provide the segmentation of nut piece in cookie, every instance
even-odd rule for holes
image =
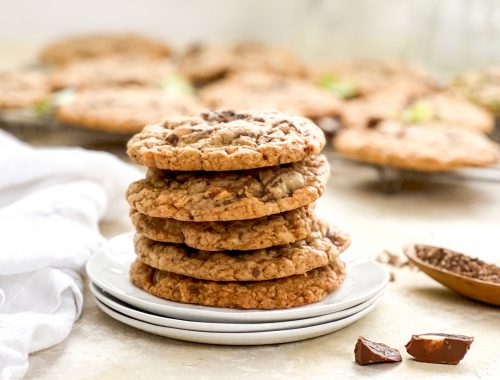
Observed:
[[[35,106],[40,102],[46,99],[50,94],[50,88],[47,81],[46,75],[42,72],[31,70],[17,70],[15,71],[0,71],[0,109],[31,107]]]
[[[330,264],[348,247],[350,240],[348,236],[335,228],[319,220],[315,228],[305,239],[289,244],[270,247],[264,249],[241,251],[230,250],[222,251],[207,251],[194,249],[183,245],[177,244],[157,242],[150,240],[140,233],[135,236],[135,251],[140,261],[154,268],[199,279],[218,281],[261,281],[285,277],[298,274],[302,274],[316,268]]]
[[[204,87],[199,93],[202,100],[210,109],[233,109],[237,110],[250,109],[276,109],[282,112],[303,116],[313,119],[331,116],[337,116],[340,112],[342,105],[341,100],[330,92],[320,88],[304,79],[281,76],[266,73],[244,72],[229,76],[225,79]]]
[[[125,55],[130,56],[156,58],[162,58],[170,54],[170,50],[164,43],[149,38],[134,34],[91,34],[87,35],[73,36],[52,43],[43,48],[38,57],[42,62],[53,65],[60,65],[72,62],[96,58]]]
[[[330,168],[325,156],[314,156],[295,163],[272,167],[242,171],[185,173],[150,169],[146,178],[133,183],[128,187],[127,198],[129,204],[143,214],[154,217],[169,218],[185,221],[228,221],[252,219],[288,211],[311,204],[322,195],[330,174]]]
[[[499,146],[481,134],[461,128],[439,124],[428,123],[407,125],[403,123],[394,121],[387,121],[371,129],[350,129],[342,130],[334,140],[334,146],[342,154],[356,160],[374,164],[419,171],[445,171],[463,167],[477,167],[486,166],[497,163],[499,159]]]
[[[239,282],[221,282],[202,280],[158,270],[136,260],[131,266],[130,275],[133,284],[151,294],[171,301],[209,306],[243,309],[282,309],[306,305],[320,301],[340,286],[345,278],[344,264],[338,258],[333,264],[315,269],[304,274],[286,277],[274,280]]]
[[[76,93],[72,100],[58,106],[55,110],[55,117],[65,124],[107,131],[126,133],[132,133],[140,131],[146,125],[162,120],[166,117],[172,117],[182,115],[188,115],[199,112],[203,109],[195,97],[188,95],[171,95],[161,89],[151,88],[119,88],[101,88],[85,90]]]
[[[246,111],[240,112],[220,111],[202,113],[194,116],[171,118],[160,124],[148,126],[140,133],[134,136],[128,143],[128,154],[134,162],[153,168],[183,171],[223,171],[259,168],[300,161],[320,152],[326,142],[321,130],[308,119],[275,111]]]

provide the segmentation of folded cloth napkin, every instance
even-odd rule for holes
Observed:
[[[0,380],[21,378],[27,372],[29,353],[49,347],[62,341],[70,332],[74,322],[80,316],[83,301],[81,273],[87,260],[103,241],[97,225],[100,220],[112,220],[126,215],[127,209],[124,199],[124,192],[130,182],[140,177],[138,170],[107,153],[87,151],[77,148],[32,148],[0,130]]]

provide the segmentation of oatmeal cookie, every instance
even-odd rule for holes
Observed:
[[[223,251],[207,251],[195,249],[179,244],[156,242],[147,238],[141,234],[137,234],[135,238],[135,251],[140,261],[154,268],[199,279],[218,281],[260,281],[274,279],[304,273],[316,268],[327,265],[333,261],[337,256],[347,248],[350,242],[348,236],[324,222],[318,220],[314,230],[304,239],[293,243],[256,250],[242,251],[231,250]]]
[[[52,90],[59,90],[65,88],[83,89],[114,86],[156,86],[161,85],[167,78],[177,75],[174,68],[169,62],[165,60],[136,57],[110,57],[106,58],[98,58],[79,62],[59,67],[52,72],[49,79]]]
[[[155,269],[137,260],[132,265],[130,271],[131,280],[134,285],[156,296],[177,302],[219,307],[246,309],[281,309],[306,305],[320,301],[340,286],[345,277],[344,263],[337,259],[333,263],[302,274],[273,280],[250,282],[220,282],[196,279]]]
[[[101,130],[126,133],[140,132],[146,125],[160,121],[166,118],[182,115],[189,115],[200,112],[204,109],[194,96],[186,95],[171,95],[160,89],[136,87],[138,88],[109,88],[82,90],[76,93],[72,101],[59,105],[55,110],[55,117],[65,124]]]
[[[485,166],[497,163],[499,159],[499,150],[497,145],[482,134],[453,126],[430,124],[420,124],[406,125],[400,122],[390,121],[382,123],[373,129],[348,129],[341,131],[334,141],[335,148],[341,153],[347,156],[360,161],[418,171],[445,171],[463,167]]]
[[[201,99],[210,109],[232,109],[236,110],[253,109],[276,109],[282,112],[303,116],[313,119],[338,115],[342,107],[341,100],[329,91],[324,90],[304,79],[280,76],[263,73],[245,72],[232,75],[225,79],[204,87],[199,93]]]
[[[49,97],[50,91],[45,74],[41,72],[30,70],[20,70],[16,71],[0,71],[0,109],[15,108],[32,107]]]
[[[74,36],[53,42],[45,47],[39,54],[39,58],[42,62],[53,65],[60,65],[82,60],[120,55],[149,57],[154,58],[161,58],[169,55],[170,49],[162,42],[134,34],[92,34],[88,35]]]
[[[214,171],[237,170],[258,168],[299,161],[320,152],[326,142],[321,130],[308,119],[273,111],[245,111],[241,112],[222,111],[218,112],[208,112],[193,116],[168,119],[160,124],[148,126],[128,142],[128,154],[134,162],[154,168],[172,170],[193,171],[197,170]]]
[[[148,238],[155,241],[185,244],[190,247],[202,250],[214,251],[225,250],[247,250],[260,249],[294,242],[303,239],[310,234],[318,221],[314,215],[312,206],[308,206],[289,211],[260,218],[241,221],[215,222],[186,222],[168,218],[157,218],[144,215],[133,208],[130,213],[131,219],[137,231],[143,234]]]
[[[327,63],[321,65],[312,71],[311,77],[314,82],[344,98],[348,98],[360,96],[364,96],[371,93],[390,90],[414,96],[422,95],[434,90],[438,87],[437,83],[428,75],[420,69],[402,62],[371,59],[358,59],[354,60],[345,60]]]
[[[180,71],[186,76],[195,82],[203,84],[223,77],[228,74],[237,72],[250,71],[264,72],[288,76],[303,76],[306,72],[306,68],[304,64],[301,60],[288,50],[263,44],[248,42],[244,42],[232,45],[210,45],[196,44],[190,47],[180,58]]]
[[[456,77],[452,85],[452,90],[464,95],[479,105],[484,107],[492,112],[496,115],[500,115],[500,66],[493,66],[480,70],[472,70],[461,74]]]
[[[163,171],[150,168],[146,178],[133,183],[128,187],[127,198],[129,204],[143,214],[155,217],[175,219],[185,221],[227,221],[253,219],[296,209],[312,203],[323,194],[330,171],[329,164],[324,156],[313,156],[300,162],[273,167],[242,171],[222,172],[204,172],[190,173]]]

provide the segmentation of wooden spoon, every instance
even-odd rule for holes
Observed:
[[[415,246],[409,246],[404,249],[405,254],[411,262],[415,265],[423,272],[443,285],[454,291],[470,298],[486,303],[498,306],[500,306],[500,284],[493,283],[467,277],[433,266],[418,258],[415,251]],[[435,247],[427,246],[431,248]]]

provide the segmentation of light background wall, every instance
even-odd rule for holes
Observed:
[[[136,31],[167,40],[177,46],[193,41],[230,41],[246,39],[261,40],[287,45],[311,59],[345,56],[393,57],[409,59],[442,71],[454,71],[466,66],[479,66],[500,62],[500,0],[125,0],[0,0],[0,64],[8,59],[7,52],[17,49],[25,51],[51,40],[69,34],[97,31]]]

